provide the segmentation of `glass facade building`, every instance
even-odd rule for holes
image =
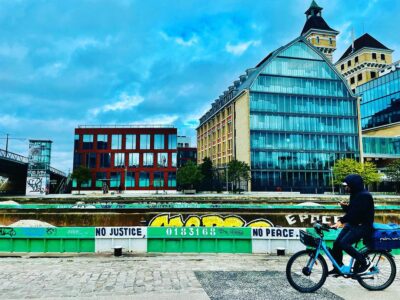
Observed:
[[[360,86],[356,89],[356,93],[362,97],[361,106],[361,122],[362,130],[366,130],[372,128],[380,126],[388,125],[393,123],[400,122],[400,69],[398,69]]]
[[[373,137],[365,136],[362,138],[363,144],[363,151],[364,157],[383,158],[400,158],[400,137]]]

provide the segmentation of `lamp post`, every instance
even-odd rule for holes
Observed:
[[[229,193],[228,178],[228,166],[225,167],[226,181],[226,189],[227,193]]]
[[[332,167],[328,170],[330,170],[331,179],[332,189],[332,194],[334,194],[334,183],[333,172],[333,168]]]
[[[125,164],[124,169],[125,174],[123,175],[125,175],[124,180],[124,184],[125,182],[124,187],[124,193],[126,193],[127,179],[127,167]]]

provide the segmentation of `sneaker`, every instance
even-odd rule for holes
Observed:
[[[333,270],[328,271],[328,276],[331,276],[340,275],[340,273],[338,269],[336,268],[331,269]]]
[[[364,259],[363,261],[356,261],[355,265],[354,266],[354,273],[358,274],[363,273],[369,269],[370,263],[366,262],[368,261]]]

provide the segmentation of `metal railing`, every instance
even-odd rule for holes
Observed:
[[[120,125],[116,124],[114,125],[78,125],[78,128],[175,128],[175,126],[174,125],[170,125],[152,124],[147,124],[127,125]]]
[[[59,170],[52,167],[50,167],[50,172],[51,172],[58,175],[65,177],[66,177],[66,173],[63,172]]]
[[[20,163],[27,164],[28,162],[28,158],[18,154],[8,151],[1,149],[0,150],[0,158],[4,158],[5,159],[15,161]]]

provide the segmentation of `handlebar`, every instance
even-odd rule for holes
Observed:
[[[337,230],[337,228],[333,228],[326,224],[324,224],[320,221],[316,221],[313,225],[313,227],[317,232],[320,231],[318,232],[323,231],[327,231],[328,233],[331,229],[336,230]]]

